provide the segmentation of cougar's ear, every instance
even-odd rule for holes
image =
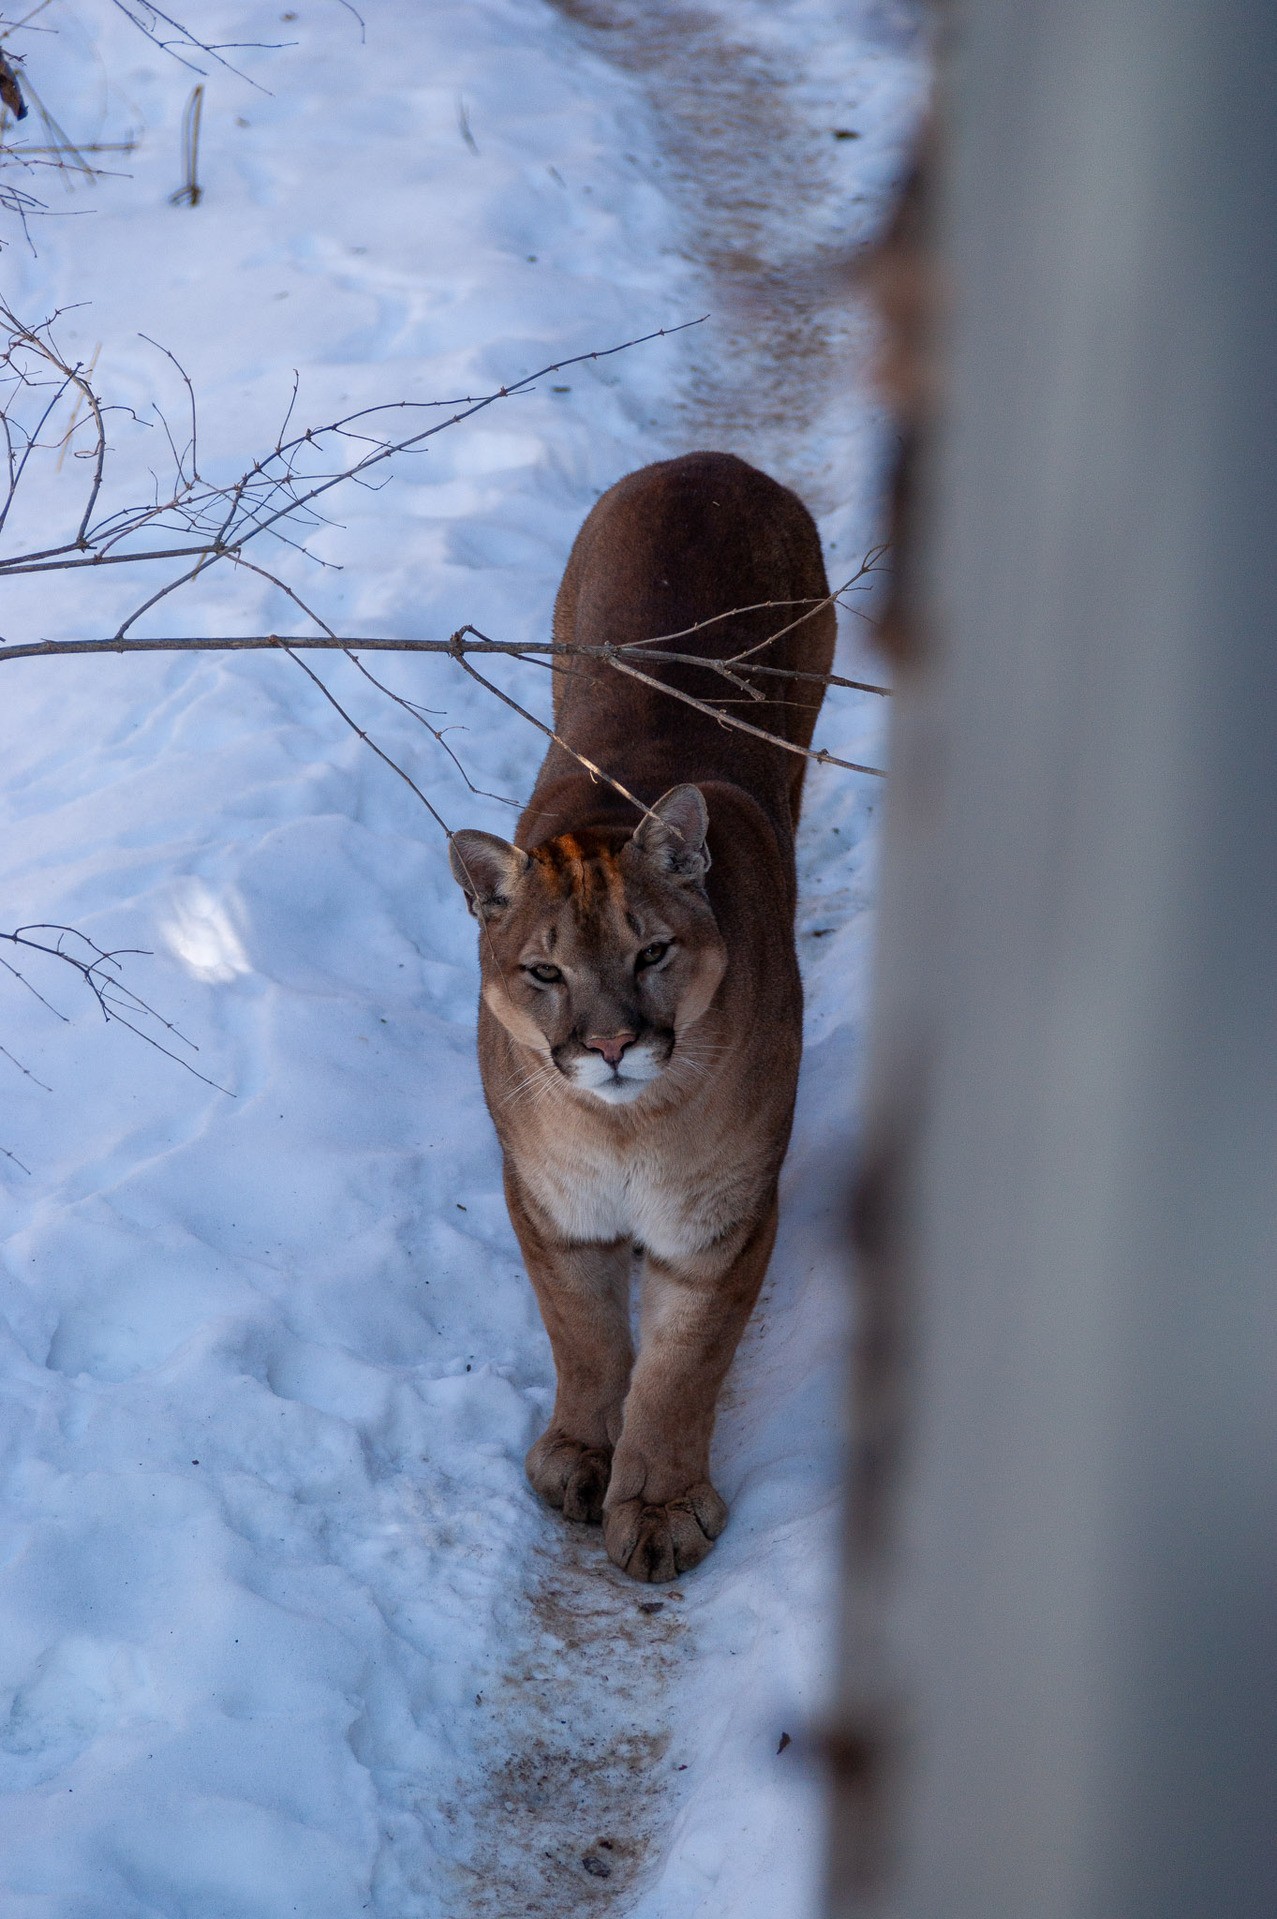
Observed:
[[[449,847],[450,864],[453,875],[466,894],[469,910],[476,918],[487,919],[503,911],[529,864],[528,855],[511,843],[491,834],[476,830],[460,830],[451,836]]]
[[[697,785],[685,784],[671,789],[659,799],[635,831],[630,844],[668,877],[700,885],[710,865],[710,855],[705,842],[709,824],[706,803]]]

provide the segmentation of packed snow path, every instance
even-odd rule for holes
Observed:
[[[49,919],[155,956],[129,962],[128,980],[197,1042],[205,1085],[94,1016],[65,979],[24,966],[70,1023],[4,980],[0,1056],[0,1158],[4,1549],[0,1566],[0,1881],[13,1919],[454,1919],[621,1911],[648,1919],[770,1919],[814,1911],[819,1869],[819,1797],[780,1739],[819,1714],[824,1695],[847,1317],[840,1218],[863,998],[875,785],[828,770],[811,778],[800,855],[809,1042],[778,1250],[720,1417],[715,1470],[733,1517],[711,1560],[674,1590],[636,1588],[607,1564],[596,1532],[566,1528],[531,1499],[521,1462],[551,1399],[550,1356],[508,1226],[474,1059],[475,938],[430,819],[284,658],[265,654],[13,663],[3,682],[1,927]],[[907,16],[886,4],[783,0],[724,11],[579,0],[451,0],[351,14],[319,0],[276,15],[217,2],[199,11],[210,39],[293,43],[241,53],[207,79],[199,208],[170,207],[189,75],[105,7],[49,10],[59,36],[17,43],[46,101],[82,141],[137,135],[126,178],[99,181],[4,254],[7,297],[28,320],[68,307],[58,333],[136,411],[181,398],[145,333],[174,352],[195,384],[208,463],[230,474],[271,444],[297,368],[299,418],[321,421],[361,403],[484,391],[547,362],[711,312],[704,328],[559,376],[435,441],[375,494],[349,490],[310,549],[337,573],[285,554],[286,577],[344,631],[443,637],[467,620],[504,639],[541,639],[573,532],[599,491],[628,469],[697,444],[731,447],[798,486],[819,516],[835,576],[873,537],[876,428],[862,388],[864,339],[836,270],[877,219],[914,117],[922,78]],[[379,675],[446,719],[474,787],[520,799],[544,742],[445,661],[394,659]],[[510,808],[472,792],[427,734],[331,658],[322,672],[450,823],[509,830]],[[97,575],[6,590],[5,636],[100,636],[121,616],[126,584]],[[296,608],[260,580],[213,577],[144,631],[298,631]],[[856,760],[882,752],[876,703],[851,695],[828,702],[820,740]],[[52,462],[31,482],[49,518],[74,474]],[[503,681],[544,712],[543,675],[513,667]],[[845,661],[866,663],[849,620]]]

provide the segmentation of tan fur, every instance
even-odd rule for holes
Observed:
[[[790,1130],[801,1044],[801,990],[793,942],[794,840],[805,762],[591,661],[570,660],[555,673],[556,729],[654,810],[647,819],[552,746],[513,845],[474,831],[453,836],[453,867],[481,924],[480,1068],[503,1151],[508,1206],[553,1347],[559,1385],[552,1420],[526,1462],[533,1487],[571,1519],[602,1520],[609,1556],[639,1580],[669,1579],[701,1560],[726,1522],[726,1507],[709,1480],[709,1450],[718,1393],[761,1284],[776,1232],[776,1185]],[[566,644],[626,643],[672,633],[759,602],[796,602],[718,620],[673,643],[679,650],[719,659],[758,646],[757,659],[790,672],[828,672],[835,633],[821,557],[812,519],[793,494],[734,457],[704,452],[646,468],[617,484],[595,505],[575,543],[555,609],[555,638]],[[776,677],[747,714],[752,723],[807,745],[823,690],[819,684]],[[701,667],[651,667],[653,674],[699,697],[720,700],[738,690]],[[633,1353],[628,1303],[634,1248],[642,1249],[640,1339]]]

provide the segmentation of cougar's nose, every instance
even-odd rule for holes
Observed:
[[[628,1046],[633,1043],[637,1036],[633,1031],[621,1031],[608,1036],[590,1035],[585,1037],[584,1043],[589,1049],[599,1052],[606,1062],[614,1068],[618,1066]]]

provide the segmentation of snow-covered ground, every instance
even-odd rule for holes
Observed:
[[[203,1082],[113,1026],[51,965],[20,963],[67,1023],[1,974],[0,1271],[4,1424],[0,1467],[0,1905],[14,1919],[427,1919],[617,1911],[653,1919],[787,1919],[816,1909],[820,1794],[782,1737],[819,1718],[826,1685],[848,1315],[840,1217],[858,1067],[879,782],[815,769],[800,851],[809,1038],[779,1246],[719,1420],[715,1473],[733,1517],[711,1560],[674,1590],[635,1587],[529,1494],[521,1463],[552,1393],[549,1353],[508,1225],[474,1058],[475,937],[431,818],[286,657],[263,653],[16,662],[0,669],[0,922],[65,921],[106,945],[151,949],[125,977],[196,1043]],[[171,206],[189,74],[102,0],[59,1],[14,39],[45,102],[80,141],[138,138],[122,177],[74,194],[37,181],[53,211],[0,257],[6,297],[28,321],[66,307],[57,335],[115,400],[180,415],[181,384],[145,334],[177,356],[198,393],[205,467],[226,478],[271,445],[298,370],[298,423],[378,402],[484,392],[546,363],[709,313],[705,326],[564,372],[434,440],[378,491],[343,490],[305,558],[282,551],[281,574],[343,632],[441,638],[468,620],[497,638],[541,639],[573,532],[599,491],[630,468],[697,444],[729,445],[799,486],[819,514],[833,573],[849,572],[874,533],[877,426],[863,391],[864,328],[829,269],[880,217],[924,84],[909,14],[874,0],[745,0],[714,10],[587,0],[366,0],[366,27],[334,0],[273,9],[208,0],[191,17],[208,39],[288,42],[208,72],[197,209]],[[476,787],[517,800],[528,792],[544,741],[447,661],[380,656],[378,675],[461,730],[448,736]],[[450,824],[509,831],[510,806],[470,792],[433,739],[337,656],[315,666]],[[9,584],[0,623],[6,640],[107,634],[134,592],[119,570]],[[277,586],[215,572],[138,632],[301,631],[301,619]],[[881,755],[882,702],[847,693],[829,699],[817,741],[857,760]],[[30,478],[21,538],[45,537],[82,474],[50,457]],[[121,485],[144,484],[149,432],[118,416]],[[502,681],[544,712],[544,674],[513,666]],[[849,619],[844,663],[869,664]]]

